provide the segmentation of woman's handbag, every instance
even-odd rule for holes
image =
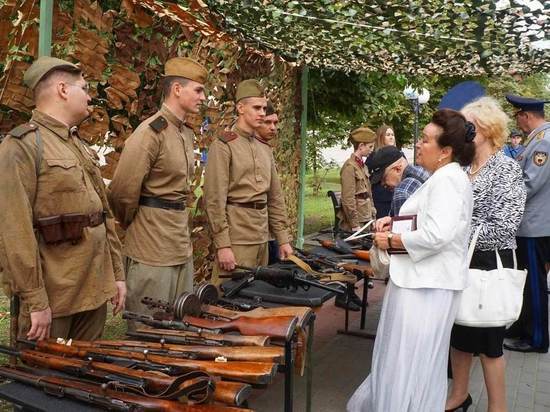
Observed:
[[[389,272],[390,256],[386,250],[382,250],[377,247],[373,245],[369,251],[370,265],[374,272],[377,277],[381,278],[385,278],[389,276]]]
[[[499,327],[504,326],[508,327],[518,319],[521,311],[523,300],[523,291],[527,274],[527,270],[518,270],[515,249],[513,253],[514,269],[503,268],[501,258],[495,248],[497,269],[488,271],[476,269],[468,269],[468,287],[463,290],[455,323],[459,325],[474,327]],[[468,262],[471,262],[480,229],[479,226],[472,239],[468,252]]]

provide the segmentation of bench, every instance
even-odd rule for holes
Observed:
[[[341,209],[341,192],[339,191],[333,191],[331,190],[327,192],[327,196],[331,199],[333,207],[334,213],[334,220],[333,233],[336,237],[340,230],[340,220],[338,216],[339,212]]]

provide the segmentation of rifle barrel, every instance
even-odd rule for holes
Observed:
[[[20,351],[17,350],[11,347],[3,345],[0,345],[0,353],[1,353],[12,356],[16,356],[16,357],[20,355]]]

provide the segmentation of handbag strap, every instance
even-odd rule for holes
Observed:
[[[481,225],[479,225],[476,229],[470,242],[467,258],[468,264],[468,266],[470,266],[473,255],[481,229]]]

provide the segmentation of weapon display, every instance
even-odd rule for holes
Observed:
[[[220,334],[222,330],[215,330],[198,327],[192,325],[187,322],[173,320],[161,319],[157,319],[151,315],[139,314],[134,312],[124,311],[121,317],[126,320],[133,320],[155,328],[166,329],[172,329],[196,333],[200,335],[204,333],[212,335]]]
[[[168,356],[174,358],[189,358],[190,353],[200,359],[209,359],[213,360],[218,357],[223,357],[230,361],[238,361],[269,362],[282,364],[284,360],[284,348],[279,346],[259,347],[253,347],[249,346],[239,347],[235,346],[229,347],[199,346],[189,346],[161,343],[123,340],[117,341],[97,340],[99,341],[82,341],[72,340],[71,346],[81,348],[92,350],[96,348],[124,350],[138,352],[142,352],[147,351],[147,354],[152,355]]]
[[[126,367],[104,362],[89,360],[74,359],[33,350],[24,350],[18,351],[10,347],[0,346],[0,353],[16,356],[29,365],[62,371],[71,374],[98,379],[104,382],[108,382],[114,387],[133,391],[154,398],[176,399],[182,396],[186,396],[193,401],[200,402],[206,401],[214,388],[210,378],[206,373],[194,372],[174,377],[159,373],[154,373],[146,371],[133,370]],[[58,350],[56,353],[68,354]]]
[[[236,272],[225,274],[221,274],[219,278],[243,278],[235,287],[225,293],[225,297],[231,297],[235,295],[249,284],[255,280],[261,280],[271,284],[277,287],[285,288],[301,286],[306,289],[312,286],[320,288],[334,293],[338,295],[345,295],[345,290],[323,284],[315,280],[315,277],[303,272],[296,270],[289,270],[267,267],[250,268],[241,266],[236,267],[246,272]]]
[[[96,348],[92,350],[42,341],[33,342],[25,341],[25,343],[33,344],[42,351],[50,353],[57,353],[69,356],[106,362],[111,362],[125,360],[132,360],[134,368],[152,371],[158,371],[169,374],[178,374],[191,371],[201,371],[228,379],[253,384],[269,384],[277,371],[277,364],[264,362],[222,362],[175,358],[141,352],[136,352],[112,349]]]
[[[369,250],[357,250],[353,249],[345,242],[339,239],[336,240],[336,242],[329,240],[324,240],[316,239],[323,247],[327,249],[332,250],[338,253],[363,260],[370,260]]]
[[[196,333],[178,330],[150,328],[137,328],[135,332],[127,332],[128,336],[150,340],[158,341],[163,340],[168,343],[181,344],[185,344],[190,339],[197,339],[204,338],[210,341],[218,342],[223,345],[236,346],[265,346],[269,344],[270,340],[269,336],[246,336],[227,334],[213,334],[203,333],[200,335]]]
[[[252,412],[252,410],[218,405],[189,405],[176,401],[141,396],[126,392],[118,391],[111,388],[77,380],[23,371],[19,369],[0,366],[0,376],[31,386],[42,389],[46,393],[58,397],[67,397],[105,408],[104,409],[128,412],[139,411],[178,412]]]

